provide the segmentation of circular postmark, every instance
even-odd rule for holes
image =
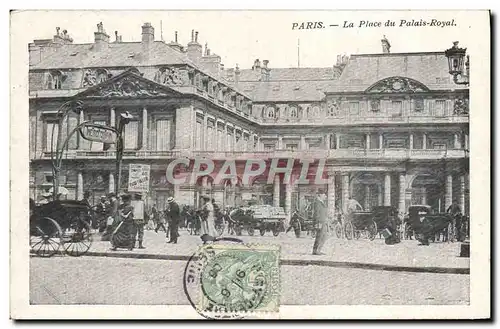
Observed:
[[[251,312],[260,311],[275,311],[278,306],[279,284],[279,248],[272,248],[268,246],[255,247],[250,245],[246,245],[239,241],[219,240],[212,244],[203,246],[191,257],[186,266],[184,274],[184,289],[189,302],[197,312],[205,318],[214,319],[238,319]]]

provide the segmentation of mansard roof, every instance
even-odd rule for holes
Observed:
[[[340,68],[331,66],[333,67],[316,67],[294,68],[270,68],[270,72],[269,81],[291,81],[330,80],[337,79],[341,72]],[[261,79],[261,70],[244,69],[240,71],[240,76],[239,81],[250,82],[250,81],[257,82]]]
[[[370,54],[352,55],[349,60],[340,77],[337,84],[329,92],[362,92],[366,90],[371,86],[379,81],[396,76],[405,77],[419,82],[431,90],[443,90],[456,89],[457,87],[453,82],[452,78],[448,71],[448,62],[443,52],[427,52],[423,53],[404,53]]]
[[[94,44],[66,44],[54,50],[52,54],[43,59],[40,63],[29,67],[33,70],[72,68],[113,67],[148,66],[151,65],[194,64],[187,57],[187,55],[172,48],[161,41],[155,41],[151,47],[149,57],[144,54],[141,42],[112,42],[102,50],[96,51]]]

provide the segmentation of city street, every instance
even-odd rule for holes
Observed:
[[[188,304],[183,289],[183,273],[186,261],[176,261],[87,257],[77,258],[65,257],[55,257],[47,259],[32,257],[30,261],[30,303],[35,304],[151,304],[155,305],[170,304]],[[378,271],[361,269],[347,269],[317,266],[281,266],[281,304],[291,305],[296,304],[324,305],[375,304],[384,305],[415,304],[467,304],[469,300],[469,275]]]
[[[265,237],[244,235],[239,237],[246,243],[277,244],[281,245],[281,276],[282,304],[468,304],[470,274],[420,273],[410,268],[433,267],[468,269],[470,259],[458,257],[459,243],[434,243],[427,247],[421,246],[414,240],[406,240],[395,246],[385,246],[383,239],[367,240],[344,240],[331,237],[324,246],[325,256],[314,256],[310,254],[313,240],[309,235],[296,239],[292,233],[275,237],[268,233]],[[114,256],[119,258],[85,256],[75,258],[58,255],[51,258],[30,257],[30,301],[37,304],[187,304],[182,285],[182,277],[187,257],[194,253],[200,243],[199,236],[191,236],[182,229],[178,245],[166,244],[164,232],[145,231],[145,243],[147,249],[135,249],[131,251],[109,251],[110,243],[99,241],[99,235],[94,235],[94,242],[89,252],[90,255]],[[308,265],[319,260],[350,264],[380,264],[403,267],[411,270],[372,270],[369,266],[361,268],[334,265],[324,266]],[[120,258],[120,257],[150,256],[164,259]]]

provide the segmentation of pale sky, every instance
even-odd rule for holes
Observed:
[[[380,40],[385,34],[391,44],[391,52],[443,51],[452,46],[452,41],[459,40],[462,47],[472,48],[481,40],[477,36],[478,12],[452,11],[254,11],[26,11],[12,14],[12,24],[22,23],[22,34],[16,40],[26,45],[36,39],[51,38],[55,33],[56,26],[67,30],[76,43],[92,43],[97,23],[101,22],[113,42],[115,29],[122,35],[123,41],[141,41],[141,27],[144,22],[149,22],[155,27],[155,40],[161,40],[160,20],[163,26],[163,39],[168,42],[174,39],[174,30],[179,32],[179,42],[185,45],[190,41],[192,28],[199,31],[199,41],[203,46],[207,41],[212,53],[220,55],[226,68],[234,67],[237,62],[241,68],[250,68],[256,58],[270,60],[269,67],[297,67],[297,43],[300,38],[300,67],[321,67],[331,66],[335,64],[337,54],[378,53],[382,51]],[[441,21],[454,19],[456,26],[446,27],[399,27],[401,20],[430,21],[434,18]],[[327,28],[308,30],[292,30],[292,23],[313,22],[322,22]],[[375,22],[382,22],[382,27],[357,27],[360,20]],[[383,27],[388,18],[396,22],[396,27]],[[354,22],[355,28],[342,28],[344,21]],[[337,23],[340,27],[328,27]]]

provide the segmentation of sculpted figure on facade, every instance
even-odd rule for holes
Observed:
[[[97,89],[94,93],[87,96],[90,97],[94,96],[97,97],[129,97],[152,96],[165,96],[169,95],[165,91],[158,89],[158,86],[133,79],[132,77],[126,77],[118,81],[113,82],[115,83],[106,84]]]
[[[110,75],[107,70],[103,69],[85,69],[82,83],[82,87],[90,87],[101,83],[106,81],[107,79],[111,77],[111,73]]]
[[[177,68],[162,67],[155,73],[154,80],[156,82],[165,85],[181,85],[183,84],[183,80],[181,77],[181,73],[179,69]]]
[[[373,99],[371,100],[370,101],[370,110],[373,112],[379,112],[380,110],[380,99]]]
[[[407,92],[413,93],[414,92],[425,92],[430,90],[426,86],[414,80],[402,77],[391,77],[382,80],[376,83],[366,91],[369,91],[367,92],[384,93]]]

